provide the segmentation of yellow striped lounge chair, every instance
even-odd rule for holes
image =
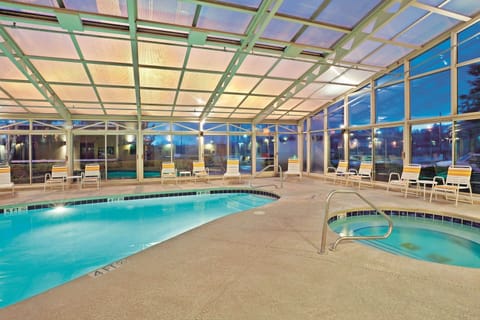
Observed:
[[[430,203],[434,194],[436,199],[438,193],[444,193],[446,200],[448,194],[452,194],[455,199],[455,206],[457,206],[459,198],[460,191],[465,189],[469,191],[470,197],[470,203],[474,204],[473,203],[473,198],[471,185],[470,181],[471,177],[472,169],[470,166],[455,166],[451,166],[448,168],[446,180],[441,177],[436,176],[434,180],[438,179],[442,180],[442,184],[437,184],[433,185],[432,190],[430,197]]]
[[[418,183],[419,178],[421,169],[421,165],[417,164],[409,164],[404,166],[402,172],[401,177],[397,172],[390,173],[388,182],[387,187],[387,193],[391,187],[398,187],[402,192],[403,188],[405,192],[405,197],[407,197],[410,185],[414,185],[416,188],[416,192],[418,193],[419,184]]]
[[[227,166],[226,171],[223,177],[223,180],[225,180],[225,178],[239,178],[239,182],[241,182],[241,175],[239,169],[239,160],[234,159],[230,159],[228,160],[227,161]]]
[[[177,171],[175,167],[175,163],[173,162],[164,162],[162,163],[161,176],[161,181],[162,185],[166,180],[174,180],[176,184],[177,182],[178,184],[177,177]]]
[[[209,174],[208,168],[205,168],[205,166],[204,161],[194,161],[193,164],[193,168],[192,173],[195,179],[195,183],[197,181],[197,177],[199,179],[203,178],[207,180],[208,182]]]
[[[67,180],[67,177],[68,173],[67,166],[61,165],[53,165],[51,171],[51,173],[47,173],[45,174],[44,185],[44,191],[46,190],[47,186],[58,186],[62,187],[62,191],[63,189],[64,191]]]
[[[301,180],[302,176],[302,173],[300,169],[300,163],[298,159],[288,159],[288,166],[287,171],[283,173],[284,177],[285,180],[289,175],[298,176],[299,176]]]
[[[353,184],[358,181],[358,187],[360,190],[361,183],[365,183],[368,184],[373,185],[373,183],[372,170],[373,166],[372,162],[368,162],[364,161],[365,162],[361,162],[359,170],[353,175],[349,176],[349,181],[352,181],[352,185]]]
[[[84,171],[82,174],[81,182],[81,186],[82,188],[88,185],[93,185],[97,187],[98,190],[100,186],[100,179],[101,175],[100,170],[100,165],[98,164],[87,164],[85,167]]]

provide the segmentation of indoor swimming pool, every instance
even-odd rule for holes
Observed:
[[[95,275],[95,270],[109,265],[115,267],[126,257],[199,226],[224,216],[265,205],[279,198],[272,193],[248,190],[204,190],[164,194],[152,194],[121,196],[94,199],[74,200],[56,204],[42,204],[28,205],[22,208],[0,208],[0,217],[0,308],[18,302],[76,278],[90,273]]]
[[[401,255],[420,260],[451,265],[474,268],[480,268],[480,223],[444,215],[426,213],[395,211],[384,211],[393,219],[393,232],[387,239],[373,240],[361,240],[361,242],[390,253]],[[342,236],[365,236],[385,234],[388,228],[388,223],[385,218],[370,211],[357,211],[334,216],[329,221],[329,225],[332,230]]]

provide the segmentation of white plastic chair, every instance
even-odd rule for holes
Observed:
[[[10,166],[1,166],[0,169],[0,189],[11,189],[12,195],[14,194],[14,184],[11,180],[11,171]]]
[[[301,180],[302,176],[302,173],[300,167],[300,163],[298,159],[288,159],[288,166],[287,171],[283,173],[285,181],[287,177],[291,175],[294,176],[299,176]]]
[[[434,194],[436,199],[438,193],[444,193],[446,200],[448,194],[453,194],[455,199],[455,206],[457,206],[459,198],[460,191],[465,189],[469,191],[470,197],[470,203],[473,204],[473,198],[471,185],[470,181],[471,177],[472,169],[470,166],[463,166],[455,165],[448,168],[446,180],[442,177],[438,176],[434,176],[434,180],[440,179],[442,182],[442,184],[436,184],[432,186],[432,190],[430,196],[430,203]]]
[[[223,180],[225,180],[225,178],[239,178],[239,182],[241,182],[241,175],[239,169],[239,160],[235,160],[231,159],[233,160],[227,160],[227,165],[226,172],[223,177]]]
[[[47,173],[45,174],[44,185],[44,191],[46,191],[47,186],[61,186],[64,191],[67,180],[68,172],[67,166],[61,165],[53,165],[51,171],[51,173]]]

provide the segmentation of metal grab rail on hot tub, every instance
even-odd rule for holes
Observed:
[[[339,236],[334,243],[332,243],[329,249],[332,251],[334,251],[340,242],[346,240],[365,240],[384,239],[389,237],[392,232],[393,228],[393,222],[391,218],[364,197],[357,192],[352,190],[332,190],[327,196],[325,210],[325,214],[323,223],[321,243],[319,253],[324,254],[325,253],[327,229],[329,212],[330,201],[333,197],[335,195],[340,193],[345,194],[354,194],[357,196],[371,207],[388,221],[388,228],[387,232],[383,235],[373,236]]]

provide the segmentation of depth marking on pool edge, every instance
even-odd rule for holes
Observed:
[[[122,265],[126,263],[127,261],[126,259],[122,259],[117,261],[98,269],[89,273],[88,275],[93,278],[96,278],[101,276],[109,272],[117,269]]]

